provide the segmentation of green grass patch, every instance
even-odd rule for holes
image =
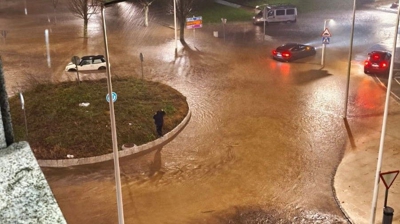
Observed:
[[[107,83],[105,79],[94,81],[74,82],[55,84],[40,84],[33,89],[24,93],[25,109],[28,131],[26,136],[24,112],[21,107],[19,96],[10,98],[10,107],[15,137],[16,141],[27,140],[38,159],[55,159],[66,158],[66,154],[72,154],[76,158],[101,155],[112,152],[112,145],[109,104],[106,100],[107,88]],[[160,83],[131,78],[129,79],[113,79],[113,91],[118,94],[117,100],[114,104],[117,132],[118,147],[121,148],[122,144],[133,144],[140,145],[156,139],[155,125],[152,117],[156,111],[162,108],[166,111],[164,133],[169,132],[179,124],[188,113],[188,106],[185,97],[173,88]],[[86,107],[78,105],[82,103],[91,103]]]
[[[250,21],[254,13],[248,11],[240,8],[236,8],[219,4],[215,3],[211,3],[206,6],[202,7],[193,12],[193,15],[198,16],[202,16],[202,19],[204,24],[211,23],[222,23],[221,18],[226,18],[228,22],[241,21]]]

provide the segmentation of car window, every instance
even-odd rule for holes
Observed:
[[[277,16],[281,15],[285,15],[285,10],[284,9],[282,10],[276,10],[276,14]]]
[[[268,12],[268,16],[273,16],[274,15],[274,11],[272,10]]]
[[[99,57],[98,59],[94,59],[93,64],[98,64],[103,62]]]
[[[87,60],[82,60],[81,64],[82,66],[85,65],[91,64],[91,60],[89,59]]]
[[[292,51],[299,51],[300,50],[299,46],[296,46],[292,48]]]
[[[287,9],[286,12],[287,15],[294,15],[295,14],[295,10],[293,9]]]

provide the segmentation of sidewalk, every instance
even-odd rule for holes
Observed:
[[[334,187],[337,199],[339,204],[352,223],[359,224],[366,224],[371,222],[372,205],[375,182],[382,130],[383,114],[367,117],[352,117],[348,118],[349,128],[349,139],[344,157],[337,170],[334,181]],[[391,98],[389,105],[389,111],[386,124],[387,124],[383,145],[383,149],[382,164],[380,172],[386,172],[400,170],[400,104]],[[392,207],[394,211],[392,223],[396,224],[400,223],[400,177],[397,177],[394,181],[388,192],[387,206]],[[376,208],[375,211],[375,223],[382,223],[384,202],[386,187],[380,179]],[[393,1],[384,0],[371,4],[370,7],[391,13],[397,13],[397,8],[391,8]]]
[[[336,192],[336,196],[342,209],[348,216],[353,223],[360,224],[370,223],[370,220],[375,179],[381,134],[381,124],[383,119],[383,115],[377,115],[373,117],[365,117],[349,118],[350,136],[344,157],[337,170],[334,181],[334,187]],[[381,172],[395,171],[400,169],[400,134],[399,130],[400,122],[400,105],[391,99],[389,108],[394,108],[388,115],[388,119],[385,137]],[[393,224],[400,223],[400,177],[397,176],[389,190],[387,206],[394,208]],[[382,181],[379,182],[379,193],[376,208],[376,212],[375,223],[382,223],[385,192],[386,188]]]

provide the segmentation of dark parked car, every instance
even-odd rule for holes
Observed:
[[[297,59],[315,55],[316,53],[315,47],[309,45],[294,43],[287,43],[278,47],[274,50],[272,52],[272,56],[275,60],[284,61],[292,61]]]
[[[369,53],[368,52],[368,57],[366,61],[365,59],[364,66],[364,73],[367,74],[382,74],[386,75],[389,74],[390,65],[391,61],[391,55],[389,52],[383,51],[373,51]]]

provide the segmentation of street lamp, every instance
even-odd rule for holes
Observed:
[[[106,31],[105,14],[104,16],[105,7],[109,6],[116,3],[126,1],[124,0],[118,0],[114,1],[103,2],[101,5],[101,13],[102,21],[103,35],[105,48],[106,64],[107,62],[106,71],[107,79],[108,95],[110,99],[109,101],[110,115],[111,125],[112,143],[113,147],[114,167],[115,172],[116,192],[117,199],[118,215],[119,224],[124,224],[123,206],[122,199],[121,183],[120,176],[119,157],[118,153],[118,149],[116,129],[116,125],[114,107],[114,103],[112,97],[112,86],[109,57],[107,37]]]
[[[352,25],[351,32],[350,45],[348,61],[347,76],[346,90],[344,115],[344,119],[347,119],[347,112],[348,102],[349,88],[350,78],[351,62],[353,43],[354,32],[355,16],[356,4],[356,0],[354,0],[353,6],[353,10]]]
[[[325,51],[326,45],[324,42],[322,45],[322,52],[321,63],[322,67],[324,67],[325,57]],[[327,28],[327,24],[329,21],[333,21],[333,19],[325,19],[324,22],[324,26],[323,31],[324,33]]]
[[[175,54],[177,54],[177,17],[176,12],[177,14],[176,5],[176,0],[173,0],[174,14],[174,25],[175,41]]]

